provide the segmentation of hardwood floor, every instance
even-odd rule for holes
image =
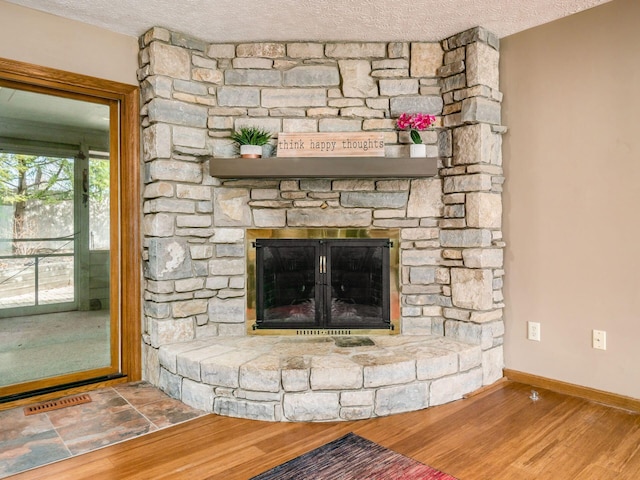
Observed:
[[[471,398],[421,411],[356,422],[332,423],[269,423],[209,415],[125,442],[14,476],[11,480],[62,479],[82,480],[121,479],[246,479],[352,431],[361,436],[455,476],[461,480],[525,480],[558,478],[565,480],[636,480],[640,478],[640,414],[618,409],[539,389],[540,399],[534,402],[529,398],[531,386],[506,381]]]

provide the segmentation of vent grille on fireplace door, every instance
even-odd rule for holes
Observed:
[[[390,329],[390,301],[389,250],[392,245],[390,239],[370,238],[344,239],[259,239],[255,241],[256,255],[256,323],[254,329],[295,329],[301,332],[314,331],[350,332],[336,334],[349,335],[351,330],[368,329]]]

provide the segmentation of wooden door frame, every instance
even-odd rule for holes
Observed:
[[[119,153],[119,180],[120,224],[119,253],[119,275],[118,290],[111,295],[118,303],[112,302],[111,308],[119,308],[120,332],[120,374],[117,378],[77,385],[70,382],[68,387],[49,392],[47,382],[42,383],[42,392],[28,398],[0,404],[0,410],[21,404],[42,400],[114,384],[140,380],[141,376],[141,249],[140,212],[140,131],[139,108],[140,102],[138,86],[130,85],[17,61],[0,58],[0,78],[34,88],[43,87],[118,102],[120,108],[117,117],[120,127],[118,132],[112,132],[111,138],[117,141]]]

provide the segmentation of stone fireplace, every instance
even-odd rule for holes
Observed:
[[[143,94],[144,220],[144,378],[189,404],[222,414],[270,420],[336,420],[366,418],[422,408],[452,400],[502,377],[503,356],[501,192],[502,187],[500,103],[497,38],[480,27],[434,43],[278,43],[210,44],[156,27],[141,37],[139,77]],[[332,334],[316,339],[251,334],[253,294],[249,287],[254,260],[248,246],[257,231],[297,230],[364,230],[374,237],[391,230],[397,232],[397,290],[390,292],[390,320],[394,335],[365,335],[373,344],[352,342],[351,335]],[[211,176],[216,158],[236,156],[230,133],[241,126],[256,126],[274,132],[376,131],[384,133],[386,161],[403,160],[401,172],[381,175],[366,158],[358,159],[361,176],[326,175],[312,178],[303,170],[284,172],[278,177],[242,173]],[[421,134],[437,167],[436,175],[406,168],[410,139],[407,132],[397,132],[394,120],[403,112],[423,112],[438,116],[436,127]]]

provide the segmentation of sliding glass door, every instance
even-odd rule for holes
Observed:
[[[132,340],[130,333],[139,330],[126,322],[140,320],[123,318],[122,284],[133,280],[123,278],[122,267],[122,216],[123,182],[135,180],[122,175],[122,101],[110,94],[98,95],[85,88],[67,86],[47,80],[33,82],[13,75],[3,76],[0,68],[0,401],[124,376],[138,360],[127,359],[123,349],[126,342]],[[134,312],[139,310],[139,300],[133,300]]]

